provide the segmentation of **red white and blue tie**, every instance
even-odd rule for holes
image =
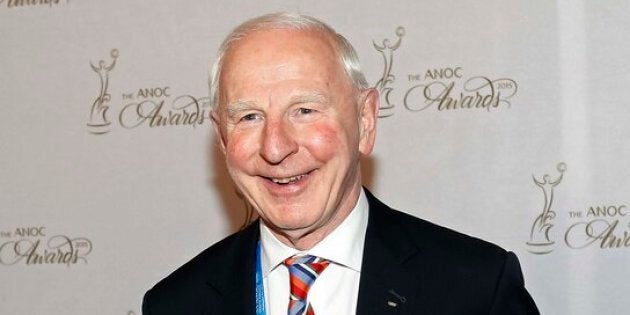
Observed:
[[[330,262],[318,257],[307,255],[303,256],[294,256],[286,259],[284,263],[289,270],[290,278],[290,298],[288,308],[288,315],[314,315],[314,312],[311,306],[307,301],[307,296],[311,286],[319,275],[330,263]]]

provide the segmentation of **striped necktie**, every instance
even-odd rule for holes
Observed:
[[[328,266],[330,262],[318,257],[307,255],[303,256],[294,256],[286,259],[284,263],[289,270],[290,278],[290,298],[288,308],[288,315],[315,315],[309,302],[307,305],[307,295],[311,286],[314,282],[319,274]]]

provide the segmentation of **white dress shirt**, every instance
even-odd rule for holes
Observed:
[[[308,301],[312,306],[316,315],[347,315],[356,313],[361,268],[364,244],[368,218],[368,204],[365,194],[362,189],[357,203],[346,219],[330,234],[311,249],[306,251],[300,251],[281,243],[261,221],[262,268],[266,309],[267,315],[286,315],[289,301],[290,288],[288,268],[282,263],[285,259],[298,254],[307,254],[324,258],[332,263],[322,272],[313,284],[308,294]]]

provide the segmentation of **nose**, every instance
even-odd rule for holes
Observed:
[[[298,150],[298,145],[287,123],[281,119],[277,120],[267,120],[263,131],[262,138],[261,152],[260,153],[264,160],[271,164],[275,165],[279,164]]]

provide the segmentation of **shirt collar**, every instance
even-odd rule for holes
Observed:
[[[286,245],[278,240],[264,223],[260,219],[260,226],[262,253],[262,272],[265,277],[286,259],[297,254],[308,254],[324,258],[336,264],[341,265],[356,271],[360,273],[361,267],[362,257],[368,218],[368,201],[362,188],[359,197],[355,206],[351,212],[337,228],[311,249],[306,251],[300,251]]]

